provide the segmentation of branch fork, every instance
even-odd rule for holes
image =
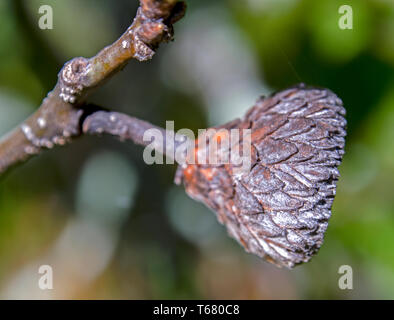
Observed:
[[[112,44],[106,47],[95,56],[90,58],[77,57],[66,63],[58,75],[58,81],[54,88],[43,101],[38,110],[19,126],[0,140],[0,174],[5,172],[16,164],[28,160],[31,156],[39,153],[43,150],[64,145],[83,134],[99,134],[97,130],[89,130],[84,122],[88,116],[93,116],[91,109],[86,107],[86,100],[90,93],[101,85],[124,67],[130,59],[136,59],[143,62],[152,58],[160,44],[172,40],[173,34],[173,24],[184,16],[186,5],[176,0],[140,0],[140,4],[133,22],[123,35]],[[127,122],[134,121],[138,126],[140,120],[130,117]],[[111,114],[111,120],[120,119],[124,121],[128,116],[114,118]],[[138,143],[141,139],[134,135],[133,137]],[[144,122],[144,126],[153,126]],[[84,132],[80,129],[84,127]]]

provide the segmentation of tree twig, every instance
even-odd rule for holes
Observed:
[[[75,58],[64,65],[58,75],[58,81],[55,87],[46,97],[37,111],[19,126],[0,140],[0,175],[13,166],[28,159],[46,149],[50,149],[57,145],[63,145],[82,134],[81,127],[81,122],[86,116],[85,102],[88,95],[126,65],[128,61],[134,58],[143,61],[151,59],[160,43],[170,41],[173,35],[173,24],[183,17],[186,7],[184,3],[176,0],[140,0],[140,5],[133,23],[119,39],[109,46],[100,51],[97,55],[89,59],[81,57]]]
[[[180,164],[183,164],[187,155],[187,149],[185,149],[185,142],[192,142],[185,135],[176,134],[172,131],[168,131],[162,128],[145,121],[132,117],[122,113],[100,110],[89,114],[83,122],[82,129],[84,134],[94,135],[109,134],[118,138],[123,141],[130,140],[139,145],[148,146],[157,151],[176,161]],[[175,157],[177,150],[183,154],[177,155],[180,157]],[[181,146],[184,149],[176,149]],[[146,137],[144,133],[150,133],[146,135]],[[157,139],[158,135],[161,138]]]

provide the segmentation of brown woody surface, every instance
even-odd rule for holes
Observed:
[[[137,14],[132,24],[120,38],[112,44],[101,51],[95,56],[89,59],[78,57],[65,64],[58,76],[58,81],[54,89],[49,93],[36,112],[23,123],[7,135],[0,139],[0,176],[13,166],[28,159],[46,149],[50,149],[58,145],[63,145],[84,133],[80,130],[86,117],[92,112],[89,108],[85,108],[85,102],[88,95],[126,65],[130,59],[137,59],[143,61],[151,59],[160,43],[168,41],[173,37],[173,24],[184,16],[185,4],[176,0],[141,0]],[[128,138],[139,140],[140,136],[133,136]],[[85,132],[90,132],[85,124]]]

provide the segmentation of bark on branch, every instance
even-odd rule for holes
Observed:
[[[189,137],[172,132],[168,132],[163,128],[155,126],[150,123],[121,113],[101,110],[99,110],[87,116],[83,123],[82,129],[84,134],[95,135],[109,134],[118,138],[122,141],[130,140],[139,145],[148,146],[157,152],[161,153],[178,162],[178,164],[184,164],[187,156],[187,150],[183,149],[185,146],[185,142],[193,142],[187,138]],[[155,140],[156,136],[160,134],[160,139]],[[179,150],[180,154],[176,157],[176,151]],[[145,138],[144,135],[145,133],[148,133]],[[147,130],[153,130],[150,132]]]
[[[117,41],[100,51],[97,55],[89,59],[81,57],[75,58],[65,64],[58,75],[58,81],[55,87],[46,97],[37,111],[24,122],[7,135],[0,139],[0,175],[15,165],[28,159],[46,149],[50,149],[58,145],[63,145],[85,133],[81,130],[84,120],[89,119],[90,110],[84,107],[86,103],[86,99],[93,90],[100,86],[107,80],[126,65],[129,60],[134,59],[145,61],[151,59],[159,45],[172,39],[173,33],[173,24],[183,17],[186,7],[184,3],[176,0],[140,0],[140,5],[133,23]],[[130,117],[137,123],[144,123],[145,129],[152,125]],[[135,135],[129,137],[138,143],[143,139]],[[134,134],[141,134],[140,130]],[[95,133],[87,130],[86,133]]]

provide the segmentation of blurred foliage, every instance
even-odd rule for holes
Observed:
[[[142,148],[107,138],[86,137],[69,146],[43,154],[0,179],[0,296],[4,298],[17,297],[44,298],[247,298],[255,299],[286,298],[375,298],[394,299],[394,3],[390,0],[346,0],[353,9],[353,30],[340,30],[338,26],[340,0],[277,0],[190,1],[187,16],[176,27],[176,41],[162,47],[152,61],[145,63],[133,62],[92,97],[92,102],[142,118],[164,127],[166,120],[175,120],[176,129],[189,128],[195,131],[236,112],[240,115],[259,97],[252,96],[257,89],[266,94],[299,82],[331,88],[342,98],[347,109],[348,131],[347,146],[331,220],[322,249],[310,262],[291,271],[278,269],[244,252],[226,233],[209,210],[187,197],[182,188],[173,186],[174,166],[146,166],[142,158]],[[0,0],[0,134],[7,132],[34,110],[56,82],[56,76],[63,63],[75,56],[91,56],[122,33],[130,23],[138,3],[128,0],[111,1]],[[55,290],[45,293],[37,288],[39,264],[53,265]],[[38,7],[47,3],[54,8],[54,30],[38,29]],[[344,291],[338,288],[338,267],[351,264],[354,276],[354,290]]]

